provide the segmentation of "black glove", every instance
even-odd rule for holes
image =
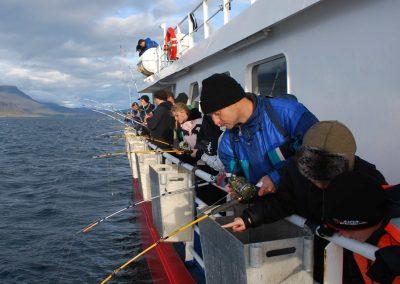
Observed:
[[[375,253],[376,259],[367,272],[368,277],[377,282],[382,283],[392,283],[396,277],[400,275],[400,246],[389,246],[379,249]]]
[[[309,220],[308,219],[305,223],[306,226],[310,229],[313,234],[318,236],[321,237],[332,237],[336,231],[333,229],[323,224],[318,224],[313,222]]]

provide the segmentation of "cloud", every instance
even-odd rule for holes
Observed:
[[[198,2],[193,0],[189,1],[167,0],[145,1],[117,0],[105,0],[87,1],[69,0],[49,1],[45,0],[25,1],[1,0],[0,5],[0,84],[15,85],[37,100],[54,102],[69,106],[81,104],[75,97],[85,97],[94,99],[102,103],[111,103],[119,107],[128,106],[129,100],[127,83],[132,79],[128,66],[134,70],[137,58],[135,48],[138,38],[148,36],[161,42],[161,31],[158,26],[163,22],[173,25]],[[142,78],[140,74],[134,74],[134,79]],[[135,88],[131,86],[134,95]]]

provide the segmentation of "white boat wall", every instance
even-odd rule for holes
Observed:
[[[357,154],[374,164],[382,171],[389,183],[397,183],[400,179],[399,167],[400,153],[397,149],[400,138],[400,79],[398,69],[400,65],[400,21],[398,15],[400,11],[400,1],[392,0],[327,0],[323,1],[271,0],[253,1],[250,7],[228,22],[225,13],[226,24],[209,35],[207,24],[203,26],[205,34],[204,39],[194,43],[192,47],[176,61],[137,84],[140,92],[153,92],[154,90],[171,87],[175,93],[186,92],[192,100],[200,92],[201,81],[214,73],[227,72],[244,86],[246,91],[265,94],[278,90],[293,94],[321,120],[338,120],[349,126],[356,138],[358,146]]]
[[[243,85],[246,91],[262,95],[281,95],[287,93],[293,94],[321,120],[339,120],[350,127],[358,143],[357,155],[377,165],[390,183],[398,183],[400,175],[397,171],[397,162],[400,158],[397,143],[400,139],[400,125],[399,121],[400,96],[396,94],[399,84],[396,70],[400,63],[400,58],[396,51],[400,42],[400,21],[398,17],[400,1],[390,0],[335,0],[252,0],[247,2],[248,8],[235,17],[229,18],[236,4],[244,4],[244,0],[204,0],[175,27],[177,32],[182,31],[182,25],[188,24],[188,31],[178,43],[178,60],[168,62],[165,55],[160,55],[155,73],[145,78],[142,82],[136,81],[139,93],[150,93],[160,89],[171,89],[176,94],[183,92],[188,93],[191,104],[198,104],[202,80],[215,73],[228,73]],[[292,263],[294,267],[302,267],[301,273],[290,274],[290,278],[276,269],[263,269],[266,259],[258,256],[266,255],[264,249],[274,245],[275,237],[271,240],[265,236],[253,243],[248,240],[240,241],[243,235],[230,233],[219,226],[221,215],[214,220],[208,219],[193,228],[193,241],[185,241],[185,265],[193,260],[203,273],[207,283],[237,283],[239,274],[242,283],[283,283],[281,277],[288,279],[287,283],[303,283],[312,282],[312,243],[307,235],[299,236],[295,251],[304,253],[302,257],[286,258],[283,267],[288,268],[291,261],[302,259],[302,263]],[[325,249],[324,278],[323,283],[342,283],[343,248],[358,253],[369,259],[374,260],[377,247],[340,236],[334,235]],[[203,181],[214,183],[215,177],[179,160],[168,153],[163,153],[164,162],[177,164],[179,168],[193,173]],[[218,3],[224,25],[211,33],[210,21],[218,14],[210,8],[213,3]],[[162,227],[157,208],[153,209],[153,219],[146,223],[147,227]],[[285,219],[303,229],[305,221],[301,216],[293,215]],[[192,16],[200,12],[203,22],[196,27]],[[207,205],[196,195],[193,206],[199,208]],[[136,179],[135,193],[146,187]],[[291,235],[278,236],[279,243],[285,243]],[[157,252],[159,257],[172,256],[172,247],[167,253]],[[179,273],[166,273],[173,276],[184,276],[183,269],[179,267]],[[146,203],[148,216],[152,207],[157,205]],[[145,141],[147,148],[156,149],[155,145]],[[138,172],[149,170],[142,166],[138,168]],[[220,276],[229,274],[232,269],[235,273],[226,277]],[[181,225],[171,222],[172,228]],[[175,267],[179,262],[175,263],[165,270]],[[220,247],[221,242],[229,248]],[[228,266],[229,272],[223,273]],[[235,264],[230,259],[238,260]],[[155,265],[148,260],[151,267]],[[159,271],[157,264],[155,272]],[[258,273],[262,271],[270,274]]]

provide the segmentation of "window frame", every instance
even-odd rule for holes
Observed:
[[[289,82],[288,61],[287,56],[283,53],[279,53],[279,54],[260,60],[250,64],[248,67],[248,73],[250,85],[250,88],[251,92],[257,95],[260,95],[258,83],[258,75],[256,71],[258,66],[259,66],[266,63],[274,61],[278,59],[283,58],[285,59],[286,69],[286,93],[290,93],[289,90],[289,86],[290,86]]]

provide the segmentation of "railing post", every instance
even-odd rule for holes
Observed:
[[[223,6],[224,20],[224,24],[227,24],[229,22],[230,16],[230,1],[232,0],[223,0]]]
[[[331,242],[327,245],[325,249],[324,270],[324,277],[323,284],[342,284],[343,268],[343,248]]]
[[[164,52],[165,38],[167,30],[166,25],[166,23],[162,23],[160,26],[160,27],[163,31],[163,44],[158,51],[160,51],[157,53],[158,63],[158,69],[157,73],[161,72],[160,71],[163,67]]]
[[[179,59],[184,51],[184,47],[183,49],[184,46],[182,41],[181,30],[179,24],[176,27],[177,46],[178,49],[177,56]]]
[[[189,35],[188,33],[189,41],[189,49],[193,47],[194,43],[193,33],[194,29],[194,27],[190,17],[190,14],[188,14],[187,21],[188,19],[189,31]]]
[[[203,23],[204,29],[204,37],[205,39],[209,37],[210,33],[210,27],[208,22],[209,16],[208,11],[209,11],[208,7],[208,3],[207,0],[204,0],[202,4],[203,6],[203,17],[204,25]]]

